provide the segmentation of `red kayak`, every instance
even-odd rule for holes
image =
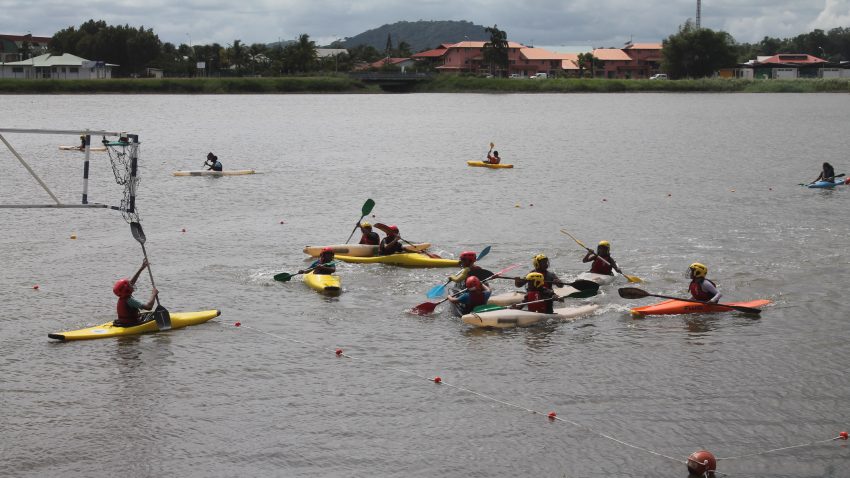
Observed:
[[[703,313],[726,312],[734,310],[728,307],[717,305],[710,305],[677,300],[667,300],[654,304],[640,307],[632,308],[631,313],[636,316],[655,315],[682,314]],[[769,300],[760,299],[746,302],[733,302],[727,303],[730,305],[754,308],[758,308],[770,304]]]

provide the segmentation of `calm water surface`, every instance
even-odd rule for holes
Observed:
[[[0,210],[0,398],[0,471],[9,476],[452,476],[685,477],[684,464],[603,438],[601,433],[680,461],[699,448],[730,458],[835,437],[850,424],[846,296],[850,224],[845,217],[850,190],[816,191],[797,185],[814,178],[823,160],[850,174],[847,136],[850,96],[825,94],[429,95],[145,96],[0,96],[2,127],[127,130],[141,135],[139,206],[161,301],[173,312],[221,308],[221,318],[189,329],[117,340],[54,344],[46,334],[106,322],[114,313],[113,280],[134,273],[142,252],[118,212],[102,210]],[[499,332],[472,330],[444,310],[428,319],[405,314],[451,271],[341,264],[345,292],[337,299],[324,299],[299,282],[275,283],[271,276],[304,267],[303,245],[344,242],[366,198],[375,199],[374,220],[399,225],[404,238],[431,243],[447,257],[493,245],[482,266],[496,270],[545,252],[560,275],[572,278],[583,270],[581,250],[558,230],[563,227],[590,244],[606,238],[625,272],[643,277],[648,291],[669,295],[685,295],[687,264],[704,261],[728,300],[773,300],[759,319],[733,314],[631,319],[627,309],[653,300],[624,301],[611,286],[590,301],[602,305],[595,315],[575,322]],[[850,457],[847,441],[720,461],[719,471],[742,477],[844,477]],[[75,144],[75,136],[6,135],[13,145],[64,201],[80,200],[82,154],[56,151],[59,144]],[[6,149],[1,149],[0,203],[49,203],[48,198]],[[216,152],[226,168],[255,168],[264,174],[224,178],[172,177],[173,169],[199,169],[208,151]],[[91,200],[116,204],[122,195],[102,152],[92,163]],[[492,171],[466,167],[464,161],[482,158],[491,140],[513,170]],[[581,425],[555,421],[465,392],[451,384]],[[139,296],[149,292],[148,279],[141,278]],[[336,347],[355,358],[336,358]],[[449,386],[427,381],[440,375]]]

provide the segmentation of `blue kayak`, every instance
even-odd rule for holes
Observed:
[[[809,188],[830,188],[834,187],[838,185],[844,185],[844,178],[835,178],[832,182],[826,181],[818,181],[808,185]]]

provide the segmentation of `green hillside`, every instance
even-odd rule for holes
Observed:
[[[393,47],[397,47],[400,42],[407,42],[411,47],[411,51],[416,52],[436,47],[443,43],[453,43],[466,40],[465,39],[483,41],[489,38],[484,26],[476,25],[468,21],[420,21],[412,22],[402,21],[392,24],[384,25],[345,39],[343,43],[345,48],[351,48],[363,44],[371,46],[381,51],[386,48],[388,33],[391,37]]]

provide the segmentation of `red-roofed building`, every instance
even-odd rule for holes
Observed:
[[[805,54],[780,53],[772,56],[761,56],[754,60],[741,64],[739,69],[734,72],[737,77],[753,79],[785,79],[808,78],[850,78],[850,70],[846,69],[844,65],[832,63],[828,61],[811,55]]]
[[[601,76],[605,78],[630,79],[645,79],[660,72],[661,53],[662,43],[629,43],[622,49],[594,49],[593,54],[598,60],[598,64],[596,76]]]
[[[413,59],[431,62],[437,65],[436,70],[447,73],[462,73],[485,74],[491,73],[489,66],[483,62],[484,41],[464,41],[452,44],[444,44],[437,48],[412,55]],[[496,71],[497,75],[505,75],[530,76],[539,73],[546,73],[550,75],[556,75],[563,71],[565,62],[570,69],[577,68],[574,63],[577,58],[577,54],[561,53],[556,53],[544,49],[528,47],[516,42],[508,42],[508,58],[509,62],[507,71]]]

